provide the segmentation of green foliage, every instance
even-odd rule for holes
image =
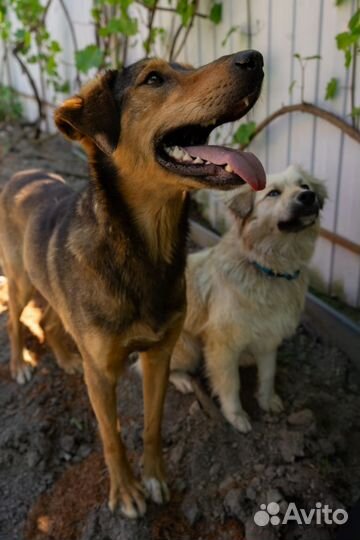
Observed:
[[[149,54],[158,37],[163,41],[165,40],[167,33],[165,29],[160,27],[155,27],[151,28],[150,32],[146,40],[143,41],[143,46],[146,53]]]
[[[325,100],[332,100],[337,96],[339,89],[339,80],[333,77],[328,83],[326,89]]]
[[[15,91],[11,88],[7,86],[0,85],[0,122],[19,120],[22,116],[22,107],[17,95]]]
[[[228,31],[225,37],[221,43],[222,46],[224,47],[227,43],[231,35],[235,32],[241,32],[241,27],[237,25],[236,26],[232,26]]]
[[[292,92],[295,86],[297,81],[295,80],[293,80],[289,86],[289,90],[288,88],[289,94],[292,94]]]
[[[358,46],[360,43],[360,9],[358,9],[351,18],[348,23],[348,31],[340,33],[336,36],[336,40],[337,48],[343,51],[345,56],[345,67],[349,68],[352,62],[353,48]]]
[[[20,57],[25,64],[39,64],[46,83],[51,86],[56,91],[63,83],[58,72],[58,56],[62,49],[59,43],[51,38],[50,33],[46,30],[45,19],[46,12],[45,7],[39,0],[0,0],[0,37],[6,42],[16,55]],[[17,20],[16,29],[12,23],[11,13],[15,14]]]
[[[293,54],[294,58],[298,59],[300,63],[304,63],[308,61],[321,59],[321,56],[319,55],[312,55],[303,57],[303,56],[298,53]]]
[[[234,134],[233,137],[233,143],[236,143],[242,145],[249,144],[256,130],[256,123],[254,122],[247,122],[249,123],[245,123],[241,124]]]
[[[78,70],[83,73],[87,73],[91,68],[98,68],[102,65],[103,61],[103,54],[101,50],[95,45],[89,45],[82,50],[76,51],[75,56],[76,65]]]
[[[354,118],[359,118],[360,116],[360,107],[353,107],[352,111],[350,115],[351,116]]]
[[[129,17],[127,13],[126,13],[120,17],[110,19],[107,25],[101,28],[99,32],[100,36],[105,37],[110,35],[119,33],[128,36],[132,36],[138,33],[138,23],[136,19]]]
[[[192,19],[195,12],[195,3],[191,0],[178,0],[177,3],[176,8],[176,12],[180,15],[182,23],[185,27],[187,27]]]
[[[215,2],[212,7],[209,15],[209,19],[215,24],[219,24],[221,22],[222,18],[222,12],[223,6],[221,2]]]

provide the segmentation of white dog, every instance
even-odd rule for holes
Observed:
[[[235,217],[234,225],[217,245],[189,256],[187,270],[187,315],[183,331],[172,357],[170,379],[181,392],[191,391],[191,381],[185,372],[193,372],[199,365],[203,353],[207,373],[212,390],[219,399],[224,416],[235,428],[244,433],[251,429],[251,424],[240,402],[240,385],[239,366],[255,360],[258,370],[258,403],[263,410],[278,413],[283,409],[282,401],[274,389],[277,349],[283,340],[293,334],[299,322],[304,303],[308,282],[308,264],[313,252],[319,229],[319,212],[326,196],[325,186],[296,166],[290,166],[287,170],[279,174],[269,176],[267,186],[263,191],[255,192],[245,185],[232,193],[226,203]]]

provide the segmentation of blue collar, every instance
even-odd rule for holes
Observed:
[[[255,261],[251,261],[251,265],[252,264],[259,270],[266,275],[270,277],[279,278],[283,278],[289,281],[291,281],[298,278],[300,274],[300,270],[298,270],[293,273],[277,273],[275,272],[271,269],[267,267],[263,266]]]

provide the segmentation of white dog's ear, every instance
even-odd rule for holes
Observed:
[[[247,217],[251,212],[253,208],[254,204],[255,196],[255,191],[247,184],[237,189],[237,190],[227,194],[224,201],[225,204],[234,215],[243,219]]]

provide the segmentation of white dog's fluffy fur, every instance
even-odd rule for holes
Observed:
[[[171,363],[171,380],[180,391],[191,391],[191,383],[185,372],[194,372],[199,365],[203,353],[206,370],[212,390],[219,399],[224,416],[238,430],[245,433],[251,429],[250,421],[241,404],[239,366],[255,360],[258,370],[258,403],[263,410],[278,413],[283,409],[282,401],[274,389],[277,349],[283,340],[293,334],[299,322],[304,303],[308,282],[308,264],[313,252],[319,228],[318,214],[326,196],[324,185],[297,167],[291,165],[287,170],[279,174],[269,176],[265,190],[255,193],[246,185],[233,192],[226,202],[235,217],[234,224],[217,245],[189,256],[187,270],[187,315],[183,332],[174,351]],[[294,279],[270,276],[253,264],[256,263],[278,274],[300,274]],[[314,200],[311,206],[311,196],[299,195],[306,191],[314,191]]]

